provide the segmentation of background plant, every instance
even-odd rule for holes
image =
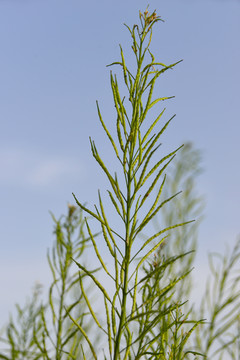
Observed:
[[[150,331],[158,334],[157,344],[165,354],[163,358],[178,358],[178,353],[176,350],[181,349],[182,345],[179,340],[179,331],[183,331],[183,324],[191,329],[191,323],[189,313],[191,314],[191,302],[186,301],[190,297],[192,288],[191,273],[195,256],[197,244],[197,232],[203,208],[203,201],[202,197],[196,197],[196,177],[200,172],[200,152],[193,148],[192,143],[187,143],[180,151],[181,156],[174,159],[168,171],[167,184],[165,188],[165,196],[175,192],[180,187],[183,191],[179,196],[174,198],[170,204],[162,209],[161,216],[154,219],[155,228],[159,229],[161,223],[170,224],[183,221],[185,213],[199,220],[190,224],[186,227],[179,227],[171,234],[171,238],[160,246],[153,255],[144,270],[147,274],[157,268],[162,268],[162,271],[154,276],[150,283],[147,281],[145,285],[147,292],[156,293],[155,298],[159,300],[149,307],[154,307],[156,312],[165,313],[169,299],[174,300],[179,305],[173,313],[169,314],[167,312],[165,317],[162,316],[156,327]],[[191,331],[187,331],[183,337],[187,346]],[[162,299],[157,296],[164,289],[168,290],[163,294]],[[174,286],[168,286],[170,278],[172,283],[176,282]],[[197,349],[189,346],[188,350],[193,349]],[[176,211],[172,211],[172,205]],[[175,281],[180,278],[182,281]],[[172,322],[172,326],[168,325]],[[195,325],[192,330],[197,326]]]
[[[234,246],[231,251],[227,250],[224,256],[218,253],[213,253],[209,255],[210,273],[206,287],[205,293],[202,298],[200,305],[200,309],[198,311],[206,317],[207,321],[205,325],[198,328],[194,336],[194,347],[199,350],[209,359],[232,359],[237,360],[240,356],[240,275],[239,267],[240,261],[240,239],[237,239]]]
[[[198,229],[203,217],[204,201],[203,197],[198,195],[196,184],[196,179],[202,171],[201,164],[201,154],[199,150],[195,149],[192,143],[188,142],[184,146],[180,151],[180,157],[176,157],[170,165],[168,172],[168,176],[166,180],[165,193],[166,197],[180,189],[182,191],[180,195],[174,198],[171,204],[167,204],[162,210],[160,216],[154,219],[155,228],[159,229],[160,223],[169,224],[176,222],[183,222],[185,214],[197,220],[187,226],[176,228],[174,232],[171,236],[171,240],[166,242],[160,251],[165,257],[169,257],[174,254],[177,255],[189,253],[189,255],[181,258],[178,262],[173,263],[171,267],[168,268],[168,272],[165,272],[165,276],[168,277],[181,271],[189,272],[193,269],[198,243]],[[191,273],[174,289],[176,299],[189,298],[193,285],[191,279]],[[155,262],[158,262],[158,254],[154,253]],[[175,212],[171,211],[174,206]]]
[[[1,341],[6,348],[1,350],[4,352],[0,354],[0,358],[8,360],[10,359],[14,360],[25,359],[39,359],[41,356],[38,351],[38,348],[36,344],[33,340],[33,330],[35,326],[35,330],[37,336],[43,329],[40,322],[35,319],[39,317],[42,307],[40,299],[41,287],[40,284],[36,284],[33,290],[32,298],[27,299],[25,306],[16,305],[17,314],[15,320],[11,315],[9,323],[6,328],[6,333],[5,338],[1,338]]]
[[[73,324],[68,315],[70,313],[77,316],[76,321],[83,325],[87,309],[83,301],[84,296],[79,290],[78,281],[79,283],[78,271],[74,271],[73,267],[72,256],[85,264],[85,260],[83,255],[88,246],[89,238],[85,237],[84,230],[84,223],[82,217],[82,212],[74,206],[69,205],[67,214],[63,216],[58,220],[53,215],[55,240],[51,253],[49,250],[47,256],[49,266],[53,279],[51,286],[49,288],[48,300],[43,303],[40,297],[39,287],[35,288],[32,298],[28,301],[24,307],[17,306],[17,316],[16,321],[11,320],[7,327],[6,332],[7,337],[1,340],[9,346],[0,354],[0,358],[12,360],[39,359],[79,359],[81,356],[81,347],[82,337]],[[91,321],[84,325],[89,331],[91,327]],[[88,288],[89,297],[94,295],[92,289]],[[95,341],[97,342],[98,337],[96,333]]]

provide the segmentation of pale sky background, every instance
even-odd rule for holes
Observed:
[[[71,193],[75,192],[81,202],[96,203],[98,188],[104,189],[106,183],[90,153],[89,136],[95,139],[105,159],[110,160],[105,139],[97,117],[95,101],[99,100],[102,112],[107,124],[115,121],[107,64],[119,59],[119,42],[123,47],[127,58],[131,44],[124,22],[131,26],[138,21],[138,9],[145,10],[148,3],[166,21],[156,26],[152,50],[158,60],[168,64],[184,58],[182,63],[166,74],[159,86],[160,96],[176,95],[175,99],[165,103],[169,117],[176,113],[177,117],[166,135],[164,146],[174,148],[187,140],[192,141],[197,148],[202,150],[204,172],[198,180],[198,191],[205,195],[207,203],[204,220],[200,228],[198,265],[199,277],[205,267],[207,252],[215,250],[223,251],[225,243],[233,244],[240,231],[240,168],[239,164],[240,144],[240,41],[240,0],[140,0],[104,1],[94,0],[0,0],[0,220],[0,329],[13,309],[15,301],[22,303],[36,280],[46,285],[50,280],[46,259],[46,251],[53,241],[53,226],[49,209],[58,217],[66,211],[67,202],[73,202]]]

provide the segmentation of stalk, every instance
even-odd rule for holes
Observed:
[[[122,293],[122,302],[120,319],[118,329],[115,345],[114,360],[118,359],[120,352],[120,347],[121,339],[123,331],[123,327],[126,317],[126,310],[127,296],[129,279],[128,277],[129,271],[129,267],[131,256],[131,250],[132,240],[130,237],[130,229],[131,221],[130,223],[131,215],[131,184],[132,170],[131,172],[132,164],[132,156],[129,166],[127,180],[127,204],[126,221],[125,226],[126,224],[125,245],[124,270],[124,281]],[[133,144],[131,142],[131,149]]]
[[[56,358],[56,360],[60,360],[61,359],[62,351],[62,318],[64,307],[63,309],[65,297],[66,283],[66,279],[67,273],[66,275],[67,269],[67,259],[65,259],[65,262],[62,277],[61,281],[62,279],[61,293],[59,307],[58,321],[57,336]],[[67,258],[67,253],[66,256]]]
[[[117,335],[115,345],[114,360],[118,359],[120,353],[120,349],[121,339],[123,332],[123,327],[126,317],[126,307],[128,295],[129,273],[129,267],[131,256],[132,239],[131,236],[132,233],[131,228],[131,218],[132,196],[131,192],[132,174],[132,169],[134,153],[135,145],[136,141],[130,141],[129,158],[129,162],[127,174],[127,199],[126,210],[125,229],[126,227],[125,236],[125,246],[124,269],[124,281],[122,293],[122,301],[121,312]],[[135,121],[137,121],[136,116],[138,104],[139,84],[139,79],[141,71],[142,42],[142,39],[141,39],[139,51],[138,64],[136,79],[135,96],[135,100],[133,106],[132,125],[130,129],[129,136],[133,131],[135,126],[135,133],[133,137],[136,140],[136,132]]]

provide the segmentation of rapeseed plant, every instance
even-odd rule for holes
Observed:
[[[239,274],[232,273],[240,258],[239,242],[230,256],[222,257],[219,269],[212,260],[211,267],[214,280],[208,287],[199,311],[187,302],[194,285],[190,277],[196,245],[196,226],[190,218],[201,215],[202,200],[193,196],[195,175],[198,170],[199,158],[188,143],[184,149],[181,145],[166,154],[161,153],[160,140],[174,117],[163,121],[166,109],[161,109],[156,116],[153,110],[173,96],[155,97],[154,93],[155,85],[163,73],[175,67],[180,61],[167,65],[156,60],[150,49],[153,27],[162,20],[155,11],[151,13],[147,10],[139,15],[139,24],[132,27],[126,26],[131,38],[131,47],[135,61],[135,67],[131,72],[120,45],[120,60],[108,66],[120,66],[125,91],[121,90],[117,77],[111,71],[110,80],[116,114],[116,133],[110,132],[97,103],[98,117],[115,156],[119,170],[114,173],[107,166],[99,153],[94,141],[90,139],[92,154],[108,179],[109,187],[107,192],[114,216],[108,216],[109,207],[105,206],[102,194],[98,192],[98,203],[92,210],[74,195],[76,204],[68,207],[67,215],[58,220],[52,215],[55,226],[55,242],[52,249],[48,254],[48,262],[53,278],[46,303],[41,301],[39,287],[35,288],[32,298],[24,307],[17,306],[18,316],[7,325],[5,338],[1,338],[7,348],[0,352],[0,359],[11,360],[63,359],[128,360],[146,359],[151,360],[175,360],[204,358],[239,359]],[[95,256],[97,264],[90,270],[85,260],[90,247]],[[99,232],[93,231],[93,219],[99,226]],[[183,197],[180,197],[179,185],[184,187]],[[100,311],[96,303],[101,305]]]

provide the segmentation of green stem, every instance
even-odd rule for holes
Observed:
[[[127,207],[125,224],[126,228],[125,243],[125,254],[123,263],[124,269],[124,281],[122,293],[122,297],[121,312],[117,335],[116,338],[114,356],[114,360],[119,360],[121,339],[123,332],[123,326],[125,322],[126,316],[126,309],[129,279],[128,278],[129,270],[129,266],[131,258],[131,248],[132,244],[131,231],[131,207],[132,203],[131,188],[131,183],[133,179],[132,173],[133,175],[134,151],[136,143],[137,132],[136,125],[138,113],[138,109],[139,103],[138,99],[139,93],[139,82],[141,70],[142,60],[142,48],[143,42],[142,38],[140,39],[139,56],[137,61],[138,65],[135,83],[135,90],[133,108],[132,121],[130,130],[130,134],[134,133],[133,137],[130,143],[129,154],[128,170],[127,175]]]
[[[130,260],[131,252],[131,239],[129,238],[130,230],[130,222],[131,216],[130,212],[131,208],[131,162],[129,165],[127,185],[127,204],[126,225],[125,248],[125,256],[123,261],[124,271],[124,281],[122,293],[122,297],[121,312],[117,335],[115,344],[114,359],[115,360],[119,359],[120,349],[120,344],[123,331],[123,325],[125,321],[126,317],[126,305],[127,301],[128,283],[128,276]]]
[[[66,255],[64,267],[62,277],[62,282],[61,293],[59,309],[58,322],[57,337],[56,356],[56,360],[60,360],[61,359],[62,349],[62,328],[63,322],[62,317],[64,302],[64,298],[66,286],[67,265],[67,252]]]

